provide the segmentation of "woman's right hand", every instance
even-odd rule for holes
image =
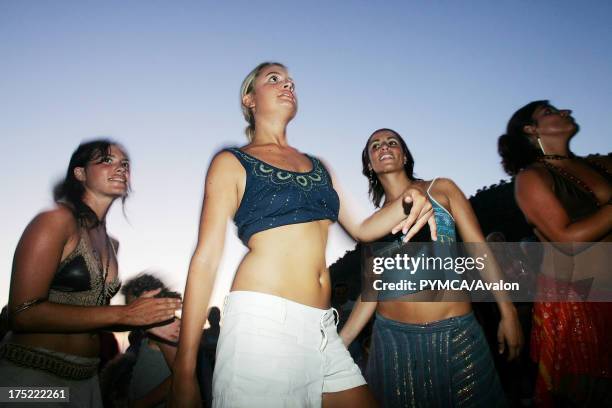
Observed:
[[[180,299],[170,298],[152,298],[155,294],[159,293],[160,289],[159,290],[147,292],[130,304],[123,307],[122,315],[119,324],[131,326],[145,326],[165,321],[174,318],[175,311],[181,307],[182,303]]]
[[[192,375],[188,376],[184,376],[174,373],[172,379],[172,386],[170,395],[168,399],[168,407],[175,408],[198,408],[202,407],[201,397],[198,383],[196,377]]]
[[[404,236],[403,241],[408,242],[425,224],[429,224],[432,242],[437,240],[437,229],[435,219],[433,215],[433,208],[426,194],[420,188],[412,187],[406,190],[402,196],[403,204],[406,212],[408,212],[407,217],[399,223],[392,229],[391,233],[394,234],[401,231]]]

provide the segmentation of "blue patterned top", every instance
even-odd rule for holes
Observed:
[[[245,245],[255,233],[285,225],[328,219],[332,221],[337,221],[339,209],[339,198],[333,187],[329,173],[318,159],[307,155],[312,163],[312,170],[303,173],[285,170],[278,168],[260,160],[237,148],[227,148],[240,162],[246,170],[246,186],[240,205],[233,220],[238,228],[238,236]]]
[[[437,234],[437,242],[444,243],[452,243],[456,242],[456,234],[455,221],[449,211],[436,201],[430,193],[430,190],[436,180],[435,178],[427,191],[428,197],[432,205],[437,228],[436,230]]]
[[[410,250],[405,247],[403,241],[404,236],[398,233],[393,242],[387,244],[379,251],[377,251],[376,256],[394,257],[398,253],[411,253],[411,256],[417,256],[421,254],[433,257],[437,257],[444,258],[448,256],[455,256],[456,230],[455,225],[455,221],[451,214],[431,195],[430,191],[436,180],[435,178],[431,183],[427,191],[427,195],[432,205],[437,228],[437,241],[434,243],[424,243],[420,246],[414,241],[409,245]],[[402,282],[413,281],[418,289],[420,279],[441,280],[447,279],[449,275],[443,270],[434,269],[411,271],[400,269],[397,270],[393,269],[384,272],[381,276],[381,280],[386,283],[393,283],[397,284]],[[414,293],[420,292],[420,290],[406,290],[382,291],[378,293],[378,301],[391,300]]]

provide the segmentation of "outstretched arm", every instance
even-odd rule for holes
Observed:
[[[245,171],[230,152],[222,152],[213,159],[206,178],[204,196],[197,244],[190,263],[185,292],[178,349],[173,369],[172,404],[178,406],[198,406],[200,397],[195,375],[197,355],[203,327],[207,317],[208,304],[223,250],[227,223],[234,215],[239,205],[238,187],[240,182],[244,183]]]
[[[350,207],[353,202],[342,188],[337,179],[329,169],[334,187],[338,194],[340,199],[339,222],[352,238],[360,242],[371,242],[381,238],[391,233],[396,233],[400,231],[405,234],[404,241],[408,241],[428,222],[430,226],[432,239],[436,240],[436,230],[432,207],[424,192],[417,187],[408,188],[401,197],[385,206],[364,220],[360,220],[356,217],[357,211]]]
[[[85,332],[117,325],[146,325],[160,322],[172,318],[175,310],[181,303],[175,299],[143,299],[128,306],[76,306],[60,304],[47,301],[49,289],[67,243],[73,237],[78,236],[75,219],[71,212],[64,206],[42,213],[33,219],[24,232],[19,242],[14,256],[9,303],[9,313],[12,331],[18,332],[57,333],[74,333]]]

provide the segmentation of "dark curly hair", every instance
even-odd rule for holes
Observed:
[[[121,292],[125,297],[132,296],[136,298],[140,297],[145,292],[162,288],[160,292],[153,297],[158,298],[171,298],[182,299],[182,295],[180,293],[170,290],[160,279],[149,273],[144,272],[139,274],[135,277],[127,281],[121,288]],[[129,343],[135,347],[135,350],[138,350],[140,342],[145,335],[145,331],[141,328],[135,328],[130,333],[128,337]]]
[[[539,107],[550,105],[548,100],[536,100],[522,107],[513,114],[507,125],[506,133],[498,138],[498,152],[502,159],[501,164],[508,175],[513,176],[536,161],[543,154],[531,141],[528,134],[524,130],[524,126],[533,125],[536,123],[532,116]]]
[[[160,279],[149,273],[142,273],[126,282],[121,289],[121,293],[126,297],[130,295],[136,297],[140,297],[145,292],[155,290],[161,288],[160,292],[153,297],[160,298],[172,298],[181,299],[182,297],[180,293],[170,290]]]
[[[392,132],[398,139],[406,158],[406,162],[404,165],[404,170],[409,179],[412,181],[416,180],[414,173],[414,159],[403,138],[394,130],[387,128],[381,128],[374,131],[368,138],[362,153],[362,174],[368,179],[369,187],[368,192],[370,196],[371,200],[375,207],[379,208],[381,201],[384,196],[384,190],[375,172],[374,172],[369,169],[370,161],[368,150],[369,142],[374,134],[384,131]]]

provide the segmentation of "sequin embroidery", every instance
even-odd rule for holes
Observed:
[[[312,169],[307,172],[294,172],[278,168],[262,161],[248,154],[237,148],[227,148],[240,162],[246,170],[246,183],[244,195],[235,216],[234,220],[238,228],[238,234],[243,243],[247,244],[251,236],[255,233],[280,226],[326,219],[337,221],[339,206],[339,198],[332,185],[331,178],[325,168],[318,159],[307,155],[312,164]]]

